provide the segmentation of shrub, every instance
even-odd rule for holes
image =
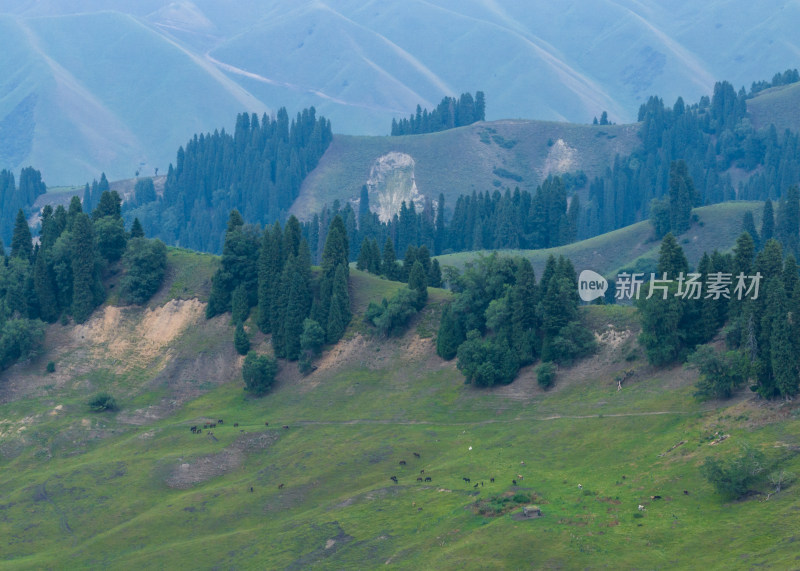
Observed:
[[[712,398],[723,399],[730,398],[738,388],[742,386],[747,381],[749,365],[745,355],[737,351],[729,351],[723,354],[718,353],[710,345],[702,345],[688,357],[686,366],[697,369],[701,376],[696,386],[697,390],[694,394],[699,400]]]
[[[55,372],[55,365],[54,361],[51,361],[47,363],[46,369],[47,373],[51,373]]]
[[[763,480],[766,467],[764,457],[762,453],[746,444],[744,444],[740,455],[732,460],[726,461],[707,457],[701,468],[701,473],[715,488],[721,494],[729,498],[735,499],[747,494],[754,486]]]
[[[315,355],[319,354],[321,348],[325,341],[325,332],[318,322],[312,319],[306,318],[303,323],[303,330],[300,337],[301,348],[305,350],[309,350]]]
[[[387,336],[400,335],[404,332],[410,320],[416,314],[420,296],[418,291],[405,288],[400,288],[390,301],[383,300],[381,305],[370,303],[364,318],[377,327],[381,333]]]
[[[238,322],[236,326],[234,338],[234,346],[237,352],[241,355],[245,355],[249,352],[250,348],[250,342],[248,336],[243,327],[242,322]]]
[[[537,382],[542,389],[546,390],[553,386],[555,380],[556,370],[555,365],[549,361],[540,365],[537,371]]]
[[[95,395],[87,404],[93,412],[115,411],[119,409],[113,396],[105,392],[102,392]]]
[[[245,390],[255,395],[262,395],[269,391],[273,383],[278,370],[277,362],[267,356],[260,356],[251,351],[247,355],[243,364],[242,373],[245,385]]]

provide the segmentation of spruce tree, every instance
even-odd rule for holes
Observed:
[[[238,321],[236,326],[234,338],[234,347],[238,354],[245,355],[250,351],[250,342],[246,332],[245,332],[242,321]]]
[[[344,333],[346,327],[343,316],[341,314],[342,301],[334,295],[331,301],[330,309],[328,313],[328,317],[326,339],[328,343],[334,343],[339,340]]]
[[[774,389],[778,396],[788,399],[798,394],[798,368],[793,345],[791,341],[791,329],[785,311],[778,320],[772,324],[770,347],[771,366],[774,378]]]
[[[775,231],[776,237],[783,245],[785,251],[796,256],[800,254],[800,188],[796,185],[792,185],[786,191],[779,202],[777,214],[777,219]]]
[[[72,314],[77,323],[84,323],[91,314],[95,306],[95,253],[91,222],[88,215],[79,212],[74,219],[72,234],[72,271],[73,281]]]
[[[232,294],[231,306],[232,318],[233,322],[237,324],[244,323],[249,316],[250,308],[248,302],[248,297],[246,288],[244,284],[239,284],[234,290]],[[246,354],[246,351],[240,354]]]
[[[33,276],[34,289],[38,298],[41,319],[47,322],[54,323],[58,318],[60,313],[56,289],[55,277],[47,261],[47,251],[40,250],[35,262]]]
[[[436,211],[435,226],[434,253],[437,255],[441,254],[446,247],[447,242],[446,229],[444,218],[445,210],[445,199],[443,193],[440,193]]]
[[[669,177],[669,191],[670,225],[673,232],[680,234],[688,230],[691,222],[691,211],[697,198],[694,184],[688,172],[688,168],[685,161],[680,160],[671,162]]]
[[[80,199],[76,196],[73,196],[70,202],[67,213],[66,226],[66,230],[72,230],[75,218],[77,217],[77,215],[83,212]]]
[[[142,238],[145,236],[143,228],[137,216],[134,220],[131,226],[130,233],[130,239],[138,238]]]
[[[423,308],[428,298],[427,283],[427,278],[422,264],[418,259],[413,265],[409,274],[408,285],[409,289],[417,293],[417,309]]]
[[[681,272],[688,273],[688,263],[686,259],[685,254],[672,233],[671,232],[663,237],[660,249],[657,270],[659,280],[665,272],[668,279],[676,279]]]
[[[756,229],[753,215],[752,211],[746,211],[743,217],[743,231],[749,234],[755,246],[756,250],[760,249],[759,246],[760,242],[760,238],[758,233]]]
[[[321,264],[324,276],[332,278],[338,265],[344,266],[346,273],[349,273],[348,267],[349,259],[349,251],[347,233],[342,217],[337,214],[333,219],[329,228],[323,252]]]
[[[764,205],[762,217],[762,224],[760,236],[760,241],[763,246],[768,241],[773,238],[775,226],[773,203],[770,199],[767,199]]]
[[[511,339],[521,364],[528,364],[534,361],[537,353],[536,340],[538,321],[536,310],[537,289],[534,270],[528,258],[523,258],[519,261],[519,265],[516,275],[516,282],[510,292],[510,303],[512,315],[511,322]]]
[[[381,267],[381,274],[392,280],[396,279],[397,273],[396,256],[394,246],[390,237],[387,237],[383,249]]]
[[[371,253],[371,241],[369,238],[365,237],[362,241],[359,253],[357,260],[356,269],[363,271],[369,271],[369,265]]]
[[[437,335],[437,354],[442,358],[446,360],[451,360],[456,356],[459,345],[465,340],[465,334],[458,318],[452,308],[452,303],[448,303],[443,310],[439,329]]]
[[[299,258],[290,255],[286,265],[293,264],[289,269],[291,287],[287,295],[287,304],[284,319],[283,330],[286,359],[295,360],[300,357],[301,349],[301,337],[303,330],[303,323],[307,316],[306,303],[306,291],[307,286],[303,279],[298,263]]]
[[[283,266],[280,276],[277,290],[273,291],[272,302],[271,320],[272,326],[272,337],[271,337],[273,349],[276,356],[282,358],[286,357],[286,312],[289,301],[290,290],[292,283],[292,270],[294,263],[293,256],[289,256]]]
[[[11,245],[11,258],[20,258],[24,260],[31,260],[33,253],[32,236],[23,211],[19,209],[16,216]]]
[[[434,258],[431,263],[431,267],[430,271],[428,275],[428,283],[430,287],[438,288],[442,286],[442,276],[440,266],[438,260]]]

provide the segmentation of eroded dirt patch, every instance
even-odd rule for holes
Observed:
[[[174,466],[165,481],[169,487],[179,489],[186,489],[215,477],[223,475],[240,466],[247,453],[266,449],[279,438],[276,430],[254,434],[245,434],[220,452],[181,462]]]

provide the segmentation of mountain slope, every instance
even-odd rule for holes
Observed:
[[[381,158],[393,153],[408,155],[413,161],[413,168],[406,177],[411,177],[422,195],[438,201],[439,193],[444,193],[448,209],[452,208],[459,195],[517,186],[532,191],[550,174],[573,173],[582,169],[590,178],[602,174],[613,161],[616,154],[627,155],[639,143],[637,125],[622,125],[592,126],[540,121],[507,120],[477,123],[469,126],[432,134],[395,137],[373,137],[337,135],[316,168],[304,181],[300,194],[291,211],[305,218],[336,199],[343,201],[358,199],[362,185],[368,184],[373,168],[378,165]]]
[[[673,567],[760,565],[791,568],[796,555],[792,535],[798,523],[797,499],[791,487],[764,501],[725,502],[698,473],[705,455],[727,456],[745,441],[772,456],[787,454],[787,468],[797,470],[798,414],[793,404],[756,403],[746,393],[731,402],[699,404],[691,398],[694,373],[680,369],[654,369],[641,362],[635,339],[638,327],[634,310],[612,306],[583,308],[583,320],[600,334],[601,350],[595,357],[559,371],[555,388],[546,393],[537,387],[534,368],[526,368],[513,384],[483,391],[465,385],[455,366],[436,357],[427,332],[448,293],[433,290],[428,307],[404,337],[385,340],[355,321],[346,339],[323,354],[314,373],[300,377],[294,365],[285,364],[273,392],[257,400],[244,395],[227,315],[205,321],[203,300],[179,298],[209,291],[207,280],[185,281],[214,270],[216,258],[170,250],[170,277],[148,308],[102,306],[84,326],[51,325],[45,353],[0,375],[0,535],[5,539],[4,562],[12,568],[74,567],[263,568],[346,568],[455,569],[586,566],[652,567],[655,558]],[[475,501],[512,499],[518,493],[522,502],[541,506],[544,517],[525,521],[511,514],[479,513]],[[351,286],[358,311],[387,293],[390,283],[353,270]],[[122,406],[120,413],[90,414],[84,402],[99,389],[113,392]],[[614,376],[632,367],[637,371],[619,392]],[[253,336],[257,351],[270,351],[262,335]],[[716,432],[731,437],[710,448]],[[56,361],[56,373],[44,373],[47,360]]]
[[[555,4],[538,0],[529,3],[438,0],[434,2],[284,2],[280,3],[147,0],[81,0],[74,2],[10,0],[0,8],[5,51],[0,56],[0,126],[5,134],[0,145],[0,167],[38,166],[49,184],[75,184],[94,177],[103,169],[111,179],[127,177],[143,162],[146,171],[174,160],[175,149],[194,133],[230,126],[237,111],[269,111],[288,105],[291,113],[311,105],[331,120],[336,133],[377,135],[389,132],[391,119],[411,114],[418,103],[431,109],[443,96],[483,90],[487,96],[487,119],[527,118],[588,123],[606,109],[613,122],[632,122],[641,103],[655,93],[671,104],[679,95],[689,102],[712,92],[714,81],[725,79],[740,87],[795,65],[797,45],[792,23],[800,16],[798,5],[779,0],[744,5],[730,0],[712,3],[572,0]],[[25,122],[35,108],[33,132],[6,126]]]
[[[635,264],[638,272],[654,272],[661,243],[654,239],[653,225],[648,221],[643,221],[599,236],[555,248],[532,250],[502,250],[497,253],[524,256],[531,261],[537,276],[541,276],[548,257],[563,255],[570,259],[578,272],[588,268],[610,278],[614,278],[619,270],[626,269],[630,271]],[[698,219],[686,233],[676,236],[691,267],[695,267],[704,253],[711,253],[715,250],[725,252],[732,249],[739,235],[743,232],[742,222],[745,212],[751,212],[759,228],[764,203],[737,201],[696,208],[692,212]],[[488,251],[450,254],[437,257],[442,265],[461,267],[477,256],[492,254]]]

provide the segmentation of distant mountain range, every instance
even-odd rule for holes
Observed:
[[[148,174],[174,160],[176,149],[194,133],[232,127],[237,111],[272,112],[285,105],[291,114],[311,105],[331,120],[335,133],[374,135],[388,134],[392,118],[407,117],[419,104],[432,109],[443,96],[483,90],[487,95],[487,120],[524,118],[589,123],[605,109],[613,123],[634,121],[639,104],[654,93],[671,102],[680,94],[689,102],[711,92],[715,80],[727,79],[739,87],[797,65],[799,42],[795,30],[800,14],[798,3],[772,0],[757,3],[608,0],[543,1],[479,0],[302,2],[121,0],[5,0],[0,9],[0,168],[38,167],[49,185],[80,183],[105,171],[110,179],[129,178],[138,170]]]

